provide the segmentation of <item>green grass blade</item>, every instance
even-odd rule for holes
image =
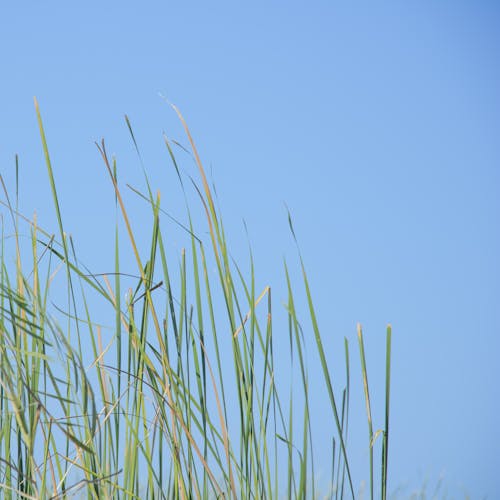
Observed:
[[[382,472],[381,485],[381,496],[382,500],[386,500],[387,494],[388,468],[389,432],[389,420],[390,398],[390,383],[391,361],[392,326],[388,324],[387,328],[386,339],[386,373],[385,396],[385,418],[383,438]]]

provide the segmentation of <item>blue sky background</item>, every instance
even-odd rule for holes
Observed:
[[[496,2],[429,1],[364,3],[290,2],[247,6],[225,3],[183,6],[157,2],[86,2],[77,4],[47,1],[3,4],[0,8],[0,172],[13,187],[14,153],[20,154],[22,211],[30,216],[36,208],[40,225],[56,230],[33,104],[35,94],[42,110],[66,224],[79,244],[80,256],[98,273],[111,268],[114,212],[112,190],[93,141],[105,136],[110,152],[116,153],[123,181],[142,187],[142,176],[122,115],[129,114],[149,173],[173,215],[183,217],[181,197],[162,176],[168,162],[161,133],[187,143],[175,115],[159,94],[176,104],[187,119],[207,169],[212,172],[234,253],[247,258],[242,219],[247,223],[262,286],[282,282],[282,258],[295,259],[283,203],[290,208],[312,285],[323,333],[330,340],[331,363],[342,362],[342,338],[347,335],[356,357],[355,322],[363,323],[375,398],[375,418],[382,424],[383,345],[387,321],[394,327],[391,449],[390,454],[391,491],[402,485],[407,493],[444,477],[445,491],[452,496],[499,498],[500,306],[499,228],[500,192],[500,8]],[[366,464],[366,427],[361,389],[353,397],[353,414],[358,413],[360,436],[353,438],[353,462]],[[320,400],[314,411],[324,411]]]

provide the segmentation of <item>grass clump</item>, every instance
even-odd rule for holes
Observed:
[[[331,473],[327,498],[353,498],[357,496],[347,450],[350,388],[349,349],[345,339],[345,388],[337,399],[302,257],[300,263],[312,338],[300,320],[288,265],[283,265],[287,296],[284,310],[288,346],[277,353],[272,288],[257,289],[252,256],[248,276],[231,258],[221,218],[190,132],[180,113],[175,109],[184,127],[201,182],[193,181],[208,228],[207,238],[198,237],[189,203],[183,228],[186,246],[175,264],[168,258],[161,222],[166,215],[146,176],[147,193],[132,189],[150,203],[151,238],[146,245],[136,237],[117,177],[117,162],[109,157],[103,140],[97,147],[114,190],[119,219],[115,228],[114,268],[104,275],[92,273],[80,262],[72,240],[65,231],[40,111],[35,105],[58,227],[56,235],[41,228],[36,220],[24,217],[12,203],[2,179],[6,207],[15,238],[7,238],[2,225],[0,286],[0,485],[2,498],[69,498],[79,494],[89,498],[318,498],[315,469],[310,384],[304,346],[312,345],[320,362],[323,385],[315,384],[315,395],[327,401],[330,435],[321,436],[321,444],[331,443]],[[358,333],[369,430],[369,498],[387,496],[391,327],[387,327],[386,394],[385,421],[382,431],[373,431],[362,329]],[[122,223],[136,263],[136,287],[125,292],[130,269],[122,270]],[[378,433],[382,435],[380,493],[376,493],[373,450]],[[64,284],[65,310],[55,307],[51,299],[55,273]],[[95,307],[105,308],[112,335],[103,333],[103,327],[94,319]],[[179,177],[181,189],[185,186],[170,142],[165,139],[166,151]],[[301,382],[294,385],[283,369],[287,355]],[[20,238],[21,226],[29,228],[28,245]],[[133,141],[137,148],[130,121],[126,120]]]

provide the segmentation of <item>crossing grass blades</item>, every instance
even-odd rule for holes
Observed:
[[[0,489],[2,498],[184,499],[199,498],[358,498],[358,487],[350,466],[347,442],[350,392],[349,347],[345,339],[345,386],[339,396],[334,392],[332,367],[325,352],[308,279],[299,249],[299,293],[286,263],[283,269],[284,288],[288,295],[285,305],[274,305],[270,286],[257,290],[252,256],[248,275],[231,258],[221,217],[190,132],[180,112],[174,107],[184,128],[199,178],[193,182],[206,227],[194,228],[193,203],[186,204],[185,249],[173,260],[168,252],[162,224],[168,217],[145,177],[146,192],[132,188],[149,203],[151,228],[149,244],[136,236],[118,179],[116,161],[108,156],[104,140],[96,146],[114,193],[118,217],[115,226],[114,268],[98,276],[84,266],[64,225],[40,110],[35,99],[35,107],[58,228],[54,234],[18,211],[18,195],[12,196],[4,182],[0,282]],[[357,481],[366,476],[368,497],[386,499],[389,429],[391,326],[387,326],[386,353],[385,419],[381,430],[374,432],[362,329],[357,326],[368,427],[369,471],[356,472]],[[316,436],[310,401],[319,397],[326,401],[329,435]],[[318,445],[330,447],[328,491],[316,484],[318,462],[314,460]],[[312,394],[306,356],[318,358],[322,379]],[[178,175],[182,191],[185,185],[174,152],[175,144],[165,138],[165,153]],[[59,290],[62,282],[65,308],[55,308],[51,288],[57,279]],[[95,299],[108,312],[106,330],[94,318]],[[122,269],[123,246],[129,245],[136,269]],[[283,368],[286,356],[300,383],[291,384]],[[131,138],[139,153],[130,122],[126,119]],[[277,340],[288,345],[276,355]],[[136,287],[129,287],[129,275],[134,274]],[[299,318],[298,311],[306,311],[306,318]],[[16,158],[16,179],[20,169]]]

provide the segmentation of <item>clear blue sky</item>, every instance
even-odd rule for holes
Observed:
[[[427,1],[362,3],[332,2],[274,2],[273,6],[218,3],[178,7],[180,2],[48,2],[4,2],[0,8],[0,171],[13,187],[14,153],[20,154],[22,208],[29,216],[36,207],[41,226],[53,225],[53,215],[33,105],[33,95],[39,97],[67,226],[74,233],[82,257],[97,272],[102,249],[91,243],[95,234],[110,244],[114,210],[107,216],[102,204],[112,207],[112,192],[93,142],[105,136],[110,151],[117,154],[123,180],[141,186],[141,175],[122,116],[130,115],[150,175],[161,183],[161,171],[167,163],[161,132],[185,142],[179,123],[159,93],[179,107],[189,123],[205,163],[212,172],[235,252],[246,253],[241,220],[245,218],[263,283],[279,281],[283,255],[294,260],[283,202],[290,207],[317,303],[321,327],[331,342],[332,359],[341,361],[342,337],[347,336],[356,355],[355,322],[363,323],[375,392],[380,385],[383,362],[382,342],[387,321],[394,327],[392,432],[390,461],[391,491],[402,485],[408,491],[443,477],[449,495],[500,498],[499,364],[500,335],[500,6],[494,1]],[[366,428],[361,392],[353,395],[361,436],[353,441],[353,461],[366,462]],[[157,185],[175,215],[184,213],[169,185]]]

